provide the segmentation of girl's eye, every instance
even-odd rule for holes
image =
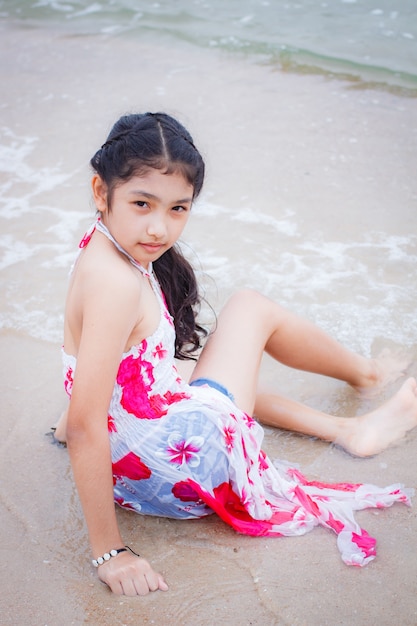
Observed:
[[[188,210],[187,207],[186,207],[179,205],[178,206],[174,206],[172,210],[176,212],[184,212]]]
[[[135,203],[138,207],[143,208],[145,208],[147,206],[147,202],[145,201],[137,200]]]

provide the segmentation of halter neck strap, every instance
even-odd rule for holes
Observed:
[[[146,277],[154,281],[156,281],[154,276],[152,267],[152,263],[150,262],[147,270],[140,264],[116,241],[107,228],[102,222],[99,217],[95,225],[95,229],[105,235],[123,255],[127,257],[130,262]]]

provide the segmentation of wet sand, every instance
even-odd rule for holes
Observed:
[[[195,136],[208,162],[206,202],[218,207],[260,206],[272,218],[281,206],[284,218],[281,235],[273,237],[255,224],[231,221],[229,213],[219,213],[215,226],[204,213],[189,225],[187,239],[216,283],[206,280],[209,297],[217,308],[234,286],[258,286],[338,332],[353,347],[368,347],[360,316],[377,304],[381,291],[369,292],[365,283],[347,277],[334,294],[316,286],[321,307],[317,308],[312,294],[280,281],[271,285],[262,270],[263,248],[292,251],[291,233],[295,207],[299,240],[321,229],[325,239],[347,242],[375,229],[401,239],[416,231],[416,101],[380,92],[353,90],[349,84],[316,76],[296,76],[211,52],[159,42],[79,38],[40,30],[7,28],[1,32],[1,82],[7,86],[2,107],[2,124],[20,136],[39,137],[29,163],[39,169],[58,166],[69,178],[58,187],[38,190],[36,203],[58,207],[61,212],[85,212],[63,236],[56,233],[50,211],[24,211],[24,198],[31,193],[30,179],[15,188],[22,219],[1,218],[2,232],[10,232],[41,246],[35,259],[15,263],[3,272],[2,310],[10,313],[18,300],[22,307],[36,294],[41,294],[46,320],[58,318],[63,307],[70,256],[57,260],[61,241],[64,257],[90,221],[87,161],[115,118],[126,111],[162,109],[179,116]],[[51,332],[46,340],[38,329],[16,323],[0,333],[2,407],[0,413],[2,436],[0,446],[1,567],[0,622],[5,625],[149,624],[182,626],[218,624],[284,625],[417,624],[417,520],[414,508],[397,505],[385,511],[363,511],[356,518],[377,541],[378,558],[362,570],[342,564],[333,534],[319,527],[303,538],[257,539],[237,535],[216,517],[190,522],[140,517],[125,511],[118,512],[123,538],[164,574],[171,590],[133,599],[111,595],[91,568],[87,536],[65,449],[55,446],[45,434],[67,402],[62,389],[59,336]],[[384,485],[398,482],[417,487],[417,432],[411,433],[404,442],[371,459],[358,460],[323,442],[267,429],[264,447],[271,457],[298,463],[307,475],[329,481],[371,482]],[[408,373],[417,376],[417,342],[414,327],[415,308],[407,290],[416,278],[416,268],[403,259],[387,268],[381,264],[385,249],[382,245],[355,251],[370,273],[389,275],[398,300],[388,313],[394,330],[371,337],[369,348],[404,347],[414,359]],[[397,383],[372,402],[361,400],[339,383],[274,367],[266,360],[262,373],[265,383],[321,408],[347,414],[366,411],[396,389]],[[343,315],[353,299],[357,318],[339,320],[333,302],[340,301]],[[410,325],[410,339],[399,347],[394,328]],[[322,259],[315,275],[325,281],[332,262],[327,269]],[[282,258],[264,261],[267,270]],[[52,236],[55,247],[44,245]],[[242,243],[248,251],[242,260]]]

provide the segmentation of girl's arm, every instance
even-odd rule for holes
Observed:
[[[93,557],[97,558],[110,551],[124,546],[117,523],[113,494],[113,483],[110,444],[107,426],[108,409],[120,359],[132,329],[137,322],[138,300],[138,284],[123,284],[124,280],[112,281],[106,276],[101,285],[96,283],[84,298],[82,311],[83,315],[81,338],[77,356],[77,364],[68,414],[67,441],[74,477],[88,528]],[[163,578],[153,570],[147,561],[124,551],[98,567],[98,575],[116,594],[143,595],[153,590],[168,588]]]

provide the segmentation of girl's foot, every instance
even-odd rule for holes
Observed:
[[[378,394],[383,388],[399,379],[404,373],[410,363],[410,357],[403,353],[393,353],[386,348],[376,359],[368,359],[365,366],[362,371],[358,373],[358,379],[352,383],[352,387],[362,395],[368,397],[372,397]]]
[[[68,409],[63,412],[58,421],[55,427],[51,428],[54,439],[59,443],[65,445],[66,443],[66,433],[67,419]]]
[[[374,455],[403,438],[407,432],[417,426],[417,381],[413,378],[409,378],[396,394],[379,408],[362,416],[351,418],[346,421],[346,430],[335,442],[353,455],[363,457]]]
[[[51,427],[50,429],[51,430],[44,434],[47,434],[45,435],[51,437],[52,443],[61,447],[66,447],[66,442],[64,441],[60,441],[56,436],[56,429],[55,427]]]

